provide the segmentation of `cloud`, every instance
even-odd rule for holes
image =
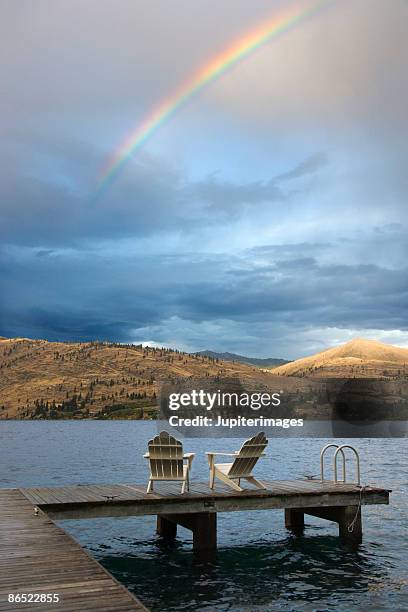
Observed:
[[[235,215],[238,215],[244,205],[251,205],[269,202],[282,202],[286,196],[279,188],[275,181],[260,181],[244,184],[236,184],[225,181],[221,181],[214,176],[210,176],[205,180],[190,186],[190,197],[193,201],[197,201],[204,204],[216,214],[226,211]]]
[[[280,184],[314,174],[328,164],[328,155],[322,152],[318,152],[306,158],[289,170],[268,180],[237,184],[219,179],[216,174],[210,176],[206,179],[190,186],[190,198],[194,201],[205,202],[214,212],[227,211],[238,214],[242,205],[251,205],[265,203],[283,202],[290,196],[282,188]]]
[[[78,340],[105,339],[136,342],[149,341],[196,350],[209,347],[271,356],[273,346],[283,357],[294,357],[304,353],[313,336],[313,329],[383,330],[383,338],[392,330],[408,333],[406,289],[407,268],[392,270],[373,265],[321,264],[312,254],[311,244],[308,257],[293,257],[297,246],[292,244],[292,254],[287,258],[272,246],[262,249],[264,259],[258,260],[249,252],[242,252],[240,256],[182,255],[163,260],[160,256],[140,257],[121,256],[105,258],[102,253],[89,252],[48,257],[25,256],[23,261],[9,255],[6,263],[10,273],[1,281],[0,335],[47,337],[54,340]],[[319,244],[315,254],[319,258]]]
[[[247,212],[247,206],[268,206],[275,203],[281,204],[290,197],[290,193],[281,189],[279,183],[296,177],[300,178],[318,170],[324,163],[325,156],[320,153],[309,157],[278,177],[263,181],[240,183],[219,179],[214,174],[203,180],[186,182],[180,171],[164,160],[145,154],[125,172],[117,187],[113,191],[108,190],[96,198],[85,176],[72,188],[56,172],[28,174],[27,162],[23,156],[10,165],[7,160],[8,152],[6,147],[3,152],[5,173],[0,188],[0,199],[2,206],[0,211],[1,227],[0,231],[5,242],[42,246],[60,246],[64,244],[78,245],[82,242],[153,234],[174,231],[181,227],[192,232],[196,227],[213,226],[219,217],[232,216],[238,218]],[[53,167],[79,167],[97,156],[96,152],[68,142],[64,146],[63,153],[52,159]],[[39,167],[49,164],[47,147],[43,151],[40,147],[33,151],[30,159],[37,157]],[[40,250],[42,255],[49,255],[50,248]]]
[[[282,181],[288,181],[300,178],[308,175],[313,174],[328,164],[328,157],[327,153],[323,152],[319,152],[310,156],[295,166],[292,170],[285,172],[281,174],[276,177],[275,181],[279,182]]]
[[[260,49],[197,95],[160,127],[99,198],[94,197],[101,168],[135,127],[202,65],[249,30],[288,7],[284,0],[259,0],[255,5],[243,0],[178,2],[173,5],[122,0],[120,12],[115,3],[98,0],[44,0],[38,4],[5,1],[2,15],[0,46],[1,95],[0,100],[0,334],[82,340],[97,338],[156,342],[195,349],[213,348],[257,355],[296,357],[320,344],[346,338],[352,331],[377,330],[380,338],[405,338],[408,322],[406,296],[408,160],[406,129],[408,94],[406,75],[408,3],[404,1],[362,0],[358,3],[327,3],[327,8]]]

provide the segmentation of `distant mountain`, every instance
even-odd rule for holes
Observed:
[[[205,350],[194,353],[197,355],[204,356],[225,361],[233,361],[241,363],[254,365],[258,367],[265,368],[272,368],[286,364],[291,362],[283,359],[275,358],[258,358],[248,357],[228,352],[217,352],[209,350]]]
[[[398,347],[371,340],[357,338],[345,344],[326,350],[305,358],[300,359],[274,369],[272,373],[284,376],[315,378],[329,378],[333,377],[356,378],[397,378],[406,377],[408,373],[408,349]]]

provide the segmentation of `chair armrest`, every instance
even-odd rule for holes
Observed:
[[[150,455],[149,456],[149,452],[146,452],[143,456],[143,458],[148,459],[149,459]]]
[[[237,455],[239,451],[231,452],[233,453],[219,452],[214,452],[210,451],[212,452],[207,452],[204,454],[215,456],[215,455],[222,456],[235,456]]]

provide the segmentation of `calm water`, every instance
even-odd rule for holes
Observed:
[[[165,547],[155,535],[155,517],[77,521],[67,521],[60,523],[118,579],[134,592],[153,610],[301,610],[310,611],[341,610],[408,610],[408,498],[408,467],[407,440],[353,440],[362,458],[362,483],[383,483],[393,489],[390,506],[367,507],[363,511],[364,543],[356,553],[349,552],[340,545],[335,525],[308,517],[304,538],[291,537],[284,528],[282,511],[220,514],[218,518],[218,557],[213,566],[194,564],[190,532],[180,528],[176,545]],[[146,441],[158,431],[155,422],[48,422],[0,422],[0,487],[61,485],[83,483],[146,482],[147,468],[142,456],[146,449]],[[257,465],[257,475],[269,478],[292,478],[318,472],[320,447],[327,441],[312,439],[274,439],[269,445],[268,458]],[[203,452],[209,449],[236,450],[238,440],[193,439],[185,441],[185,449],[198,453],[193,465],[193,479],[203,479],[208,476]]]

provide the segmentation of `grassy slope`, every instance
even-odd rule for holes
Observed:
[[[141,417],[149,414],[149,407],[155,407],[159,381],[182,378],[194,376],[236,376],[248,380],[254,378],[255,370],[252,366],[236,363],[218,361],[204,356],[196,356],[169,350],[143,348],[139,346],[96,343],[53,343],[42,340],[16,339],[1,339],[0,344],[0,418],[11,418],[15,417],[30,418],[41,416],[48,402],[48,409],[53,411],[52,416],[78,417],[111,415]]]

